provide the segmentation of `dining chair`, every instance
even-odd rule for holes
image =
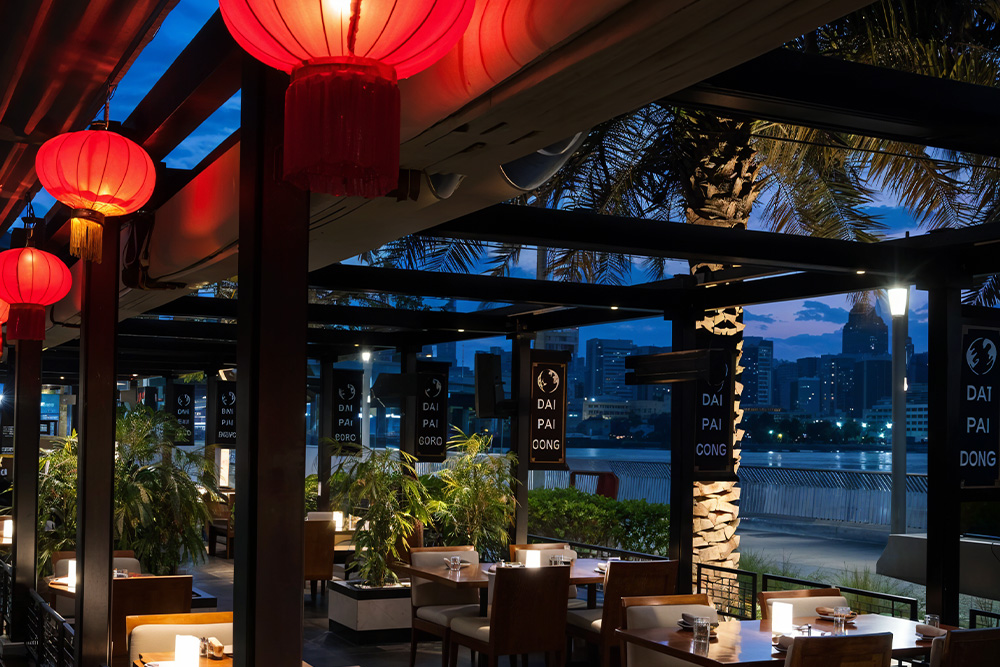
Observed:
[[[113,550],[112,569],[125,569],[131,573],[142,573],[141,563],[135,557],[133,550]],[[53,577],[67,577],[70,561],[76,561],[76,551],[57,551],[52,554]],[[50,592],[48,596],[50,605],[62,616],[67,619],[75,617],[76,600],[62,596],[55,595]]]
[[[479,614],[479,591],[474,588],[463,589],[453,588],[415,577],[411,579],[411,624],[410,667],[414,667],[418,640],[421,632],[442,639],[442,667],[447,667],[451,632],[450,626],[453,619],[462,616],[474,616]],[[418,567],[445,567],[444,559],[455,555],[469,562],[469,568],[479,567],[479,556],[473,546],[452,546],[448,547],[415,547],[410,550],[411,565]]]
[[[770,620],[771,604],[776,601],[791,604],[793,608],[793,618],[816,615],[816,607],[823,606],[828,607],[849,606],[847,601],[838,588],[825,588],[821,589],[808,589],[758,592],[758,601],[761,612],[761,620]]]
[[[890,667],[893,636],[891,632],[866,635],[797,637],[793,640],[787,654],[784,667]]]
[[[190,612],[192,599],[192,575],[180,576],[157,576],[117,579],[112,579],[111,622],[111,633],[112,647],[110,667],[129,667],[129,654],[126,627],[126,617],[147,614],[173,614]]]
[[[542,553],[540,560],[543,565],[547,565],[547,559],[551,552],[560,552],[574,560],[577,558],[577,553],[569,548],[568,543],[535,543],[529,544],[510,545],[510,560],[517,562],[526,562],[528,558],[528,552],[537,551]],[[577,585],[571,584],[568,590],[568,609],[587,608],[587,601],[579,598]]]
[[[305,520],[303,531],[304,581],[311,583],[311,600],[315,604],[317,600],[317,588],[320,583],[325,594],[326,582],[333,578],[337,539],[334,521]]]
[[[653,595],[671,595],[676,593],[679,561],[609,561],[604,586],[604,603],[602,608],[592,609],[572,609],[567,612],[567,635],[571,638],[579,638],[596,647],[599,653],[601,667],[610,667],[618,648],[615,632],[621,625],[622,611],[622,598]]]
[[[206,523],[209,555],[217,556],[218,541],[220,537],[225,539],[225,558],[230,560],[233,556],[234,538],[234,528],[231,521],[231,508],[227,502],[217,501],[204,501],[212,519]]]
[[[679,621],[684,613],[706,617],[714,623],[718,620],[717,612],[708,595],[702,594],[623,597],[621,601],[622,607],[621,628],[626,629],[640,629],[658,627],[672,627]],[[690,665],[694,663],[622,641],[620,643],[620,654],[622,658],[622,667],[673,667],[677,665]]]
[[[452,619],[449,655],[449,667],[457,667],[458,646],[465,646],[486,657],[488,667],[496,667],[500,655],[510,655],[512,665],[517,655],[544,653],[547,667],[562,667],[564,663],[564,642],[566,622],[566,608],[570,569],[565,567],[542,567],[538,568],[498,568],[495,573],[495,589],[489,617],[465,616]]]
[[[930,659],[930,667],[960,667],[995,664],[1000,656],[1000,628],[982,628],[978,629],[958,629],[949,631],[944,637],[937,638],[933,641]]]
[[[134,615],[125,617],[129,664],[135,664],[141,653],[172,652],[175,647],[175,636],[180,635],[192,635],[198,637],[214,637],[225,645],[233,645],[233,612],[205,612],[197,613]]]

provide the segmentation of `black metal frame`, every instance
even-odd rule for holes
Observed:
[[[1000,612],[995,612],[976,609],[970,609],[969,614],[969,629],[984,628],[1000,628]],[[988,619],[993,622],[987,624],[980,624],[981,619]]]
[[[568,543],[571,549],[577,552],[579,557],[590,558],[599,558],[616,557],[626,560],[669,560],[669,558],[661,555],[638,552],[598,545],[551,537],[528,534],[527,538],[529,542],[536,543],[550,542],[555,543]]]
[[[74,628],[39,596],[36,591],[31,590],[28,611],[28,635],[26,644],[28,654],[35,665],[49,667],[71,667],[75,666]]]
[[[918,602],[915,598],[859,589],[838,585],[828,584],[779,575],[763,574],[762,579],[761,590],[765,591],[836,587],[848,600],[852,609],[863,613],[886,614],[900,618],[907,618],[914,621],[918,619]],[[888,607],[874,603],[878,600],[889,602]],[[898,605],[905,608],[905,616],[898,613],[899,609]],[[787,586],[773,586],[774,583],[783,584],[790,584]]]
[[[718,614],[741,620],[757,620],[757,612],[758,574],[753,572],[708,564],[698,563],[696,567],[696,592],[709,594],[717,606]],[[705,572],[721,574],[713,579]],[[749,597],[746,593],[749,586]]]

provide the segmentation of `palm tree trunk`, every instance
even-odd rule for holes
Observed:
[[[760,191],[758,159],[751,145],[751,125],[749,121],[726,119],[699,112],[685,113],[685,122],[689,125],[682,151],[683,163],[689,178],[683,185],[688,223],[745,229],[753,203]],[[696,482],[694,490],[694,562],[733,568],[739,565],[739,537],[736,533],[739,522],[739,503],[740,489],[737,482]],[[699,347],[721,347],[735,350],[737,362],[734,413],[734,430],[731,443],[737,471],[743,430],[739,427],[743,414],[740,403],[743,386],[740,381],[743,329],[742,307],[735,307],[705,313],[703,318],[696,322],[696,337]],[[712,264],[696,264],[691,267],[692,273],[717,271],[724,266]]]

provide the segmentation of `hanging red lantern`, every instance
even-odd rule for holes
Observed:
[[[398,186],[400,115],[397,82],[434,64],[457,43],[471,20],[476,0],[224,0],[220,0],[221,15],[234,38],[249,54],[265,64],[292,74],[285,100],[284,178],[301,188],[337,195],[372,197],[383,196]]]
[[[12,340],[43,340],[45,336],[45,307],[59,301],[69,292],[72,282],[70,271],[64,263],[56,256],[36,248],[29,247],[0,251],[0,298],[10,304],[7,337]]]
[[[0,325],[1,325],[7,322],[9,318],[10,304],[0,299]],[[2,333],[2,329],[0,329],[0,350],[1,352],[4,344],[4,338]]]
[[[70,217],[71,225],[70,251],[72,255],[96,262],[101,262],[102,227],[105,216],[121,216],[136,211],[148,201],[155,187],[155,169],[151,158],[138,144],[110,130],[100,129],[66,133],[52,138],[41,146],[36,157],[36,172],[43,187],[56,199],[72,209]]]

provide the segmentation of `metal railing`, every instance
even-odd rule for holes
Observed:
[[[718,614],[741,620],[757,620],[757,605],[758,579],[757,573],[707,564],[697,563],[696,568],[696,586],[699,593],[707,593],[716,605]]]
[[[11,604],[13,575],[11,565],[5,560],[0,560],[0,634],[9,636],[10,631],[9,624]]]
[[[37,667],[72,667],[75,663],[73,627],[41,598],[36,591],[31,590],[28,611],[28,634],[27,649],[29,657]]]
[[[572,550],[576,551],[579,558],[594,558],[605,559],[609,557],[617,557],[623,560],[668,560],[668,557],[659,555],[632,551],[600,545],[595,545],[564,539],[528,534],[529,542],[542,542],[567,543]]]
[[[811,581],[777,575],[766,574],[762,576],[762,591],[794,590],[798,589],[835,587],[839,589],[854,610],[863,613],[885,615],[913,620],[918,620],[918,602],[915,598],[874,591],[870,591],[838,585],[832,585]]]
[[[971,629],[982,628],[996,628],[1000,627],[1000,613],[996,612],[988,611],[977,609],[970,609],[969,626]]]

